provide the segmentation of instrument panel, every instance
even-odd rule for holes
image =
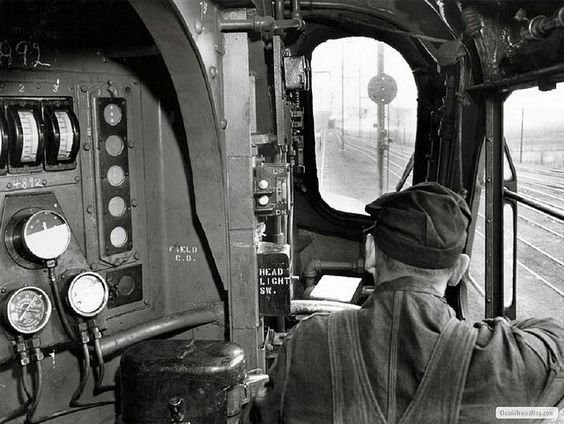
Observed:
[[[144,219],[144,209],[135,207],[143,201],[143,193],[138,193],[135,171],[131,168],[144,162],[140,130],[130,125],[130,115],[140,112],[140,90],[130,78],[117,77],[101,80],[78,81],[75,73],[67,73],[68,79],[59,78],[56,94],[52,84],[22,80],[3,83],[0,87],[0,195],[1,219],[0,264],[4,272],[0,282],[0,300],[6,307],[2,327],[6,341],[12,340],[12,333],[30,334],[43,330],[49,319],[53,328],[41,337],[44,344],[59,343],[64,337],[63,325],[50,312],[58,308],[47,303],[53,296],[45,270],[52,266],[63,300],[64,315],[90,318],[100,314],[110,318],[114,315],[147,308],[147,283],[144,278],[142,260],[146,256],[144,228],[138,223]],[[0,342],[0,361],[11,356],[10,344]],[[20,303],[27,310],[19,315],[15,311]],[[33,304],[29,307],[26,299],[32,297]]]

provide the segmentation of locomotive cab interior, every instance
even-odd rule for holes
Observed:
[[[358,307],[375,287],[364,267],[364,233],[373,223],[363,206],[379,196],[424,181],[437,181],[463,196],[474,213],[465,249],[473,264],[459,285],[447,289],[446,298],[460,319],[517,318],[522,312],[564,316],[564,289],[552,280],[563,265],[552,247],[526,237],[543,226],[555,239],[563,235],[564,206],[558,206],[561,133],[557,117],[564,107],[559,83],[564,77],[564,3],[540,0],[388,1],[290,0],[49,0],[0,0],[0,423],[234,423],[266,375],[286,334],[304,315]],[[552,277],[542,273],[554,266]],[[537,222],[533,211],[544,214]]]

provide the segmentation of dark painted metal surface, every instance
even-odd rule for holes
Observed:
[[[196,50],[188,28],[175,12],[175,7],[169,0],[158,0],[149,2],[141,0],[131,0],[132,5],[149,30],[161,52],[175,87],[186,132],[189,136],[187,140],[190,153],[198,218],[203,228],[224,286],[228,283],[227,231],[225,163],[220,153],[220,138],[218,120],[210,94],[210,90],[206,77],[206,72]],[[185,54],[177,54],[180,50]]]
[[[138,344],[124,353],[121,362],[121,390],[122,419],[125,424],[161,424],[171,422],[171,413],[169,405],[176,406],[174,415],[184,415],[184,421],[205,424],[227,423],[229,389],[239,390],[235,387],[243,382],[246,367],[244,351],[241,347],[233,343],[221,341],[201,340],[155,340]],[[177,410],[183,402],[185,411]],[[230,406],[232,415],[237,409]]]
[[[503,105],[504,95],[493,93],[485,99],[486,121],[486,138],[485,143],[486,161],[485,168],[486,186],[485,223],[486,233],[485,272],[486,304],[486,317],[492,317],[504,315],[504,221],[503,210],[504,206],[503,193],[503,167],[504,153],[503,130],[502,126],[503,120]]]

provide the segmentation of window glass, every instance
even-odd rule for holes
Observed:
[[[485,315],[485,217],[485,174],[483,168],[477,177],[476,186],[476,190],[480,191],[479,207],[472,247],[470,267],[468,271],[467,288],[468,314],[468,321],[472,322],[484,319]]]
[[[555,90],[542,92],[535,88],[517,91],[511,94],[504,104],[504,134],[511,153],[517,174],[518,192],[524,196],[564,213],[564,121],[564,84],[559,84]],[[517,317],[546,317],[550,316],[564,322],[564,278],[564,222],[519,202],[518,208],[517,257]]]
[[[320,194],[330,207],[341,211],[365,214],[364,206],[385,192],[394,191],[404,172],[414,149],[416,125],[417,91],[412,72],[408,64],[397,51],[384,43],[366,37],[349,37],[322,43],[314,51],[312,57],[312,80],[317,169]],[[406,186],[412,181],[409,175]]]

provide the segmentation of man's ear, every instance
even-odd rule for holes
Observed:
[[[365,269],[368,270],[375,267],[375,245],[374,238],[372,234],[367,234],[365,242]]]
[[[470,264],[470,260],[469,256],[465,254],[461,254],[458,259],[456,266],[447,284],[450,286],[456,286],[460,281],[462,277],[467,270]]]

